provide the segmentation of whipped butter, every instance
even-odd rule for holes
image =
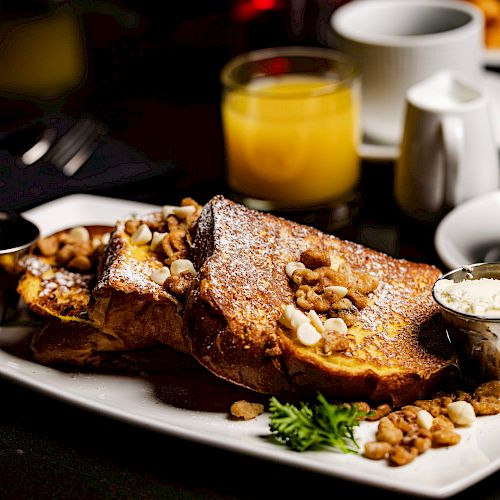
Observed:
[[[500,318],[500,279],[482,278],[481,279],[467,280],[456,282],[448,279],[444,279],[437,281],[434,287],[434,293],[435,297],[443,306],[460,313],[491,318]]]

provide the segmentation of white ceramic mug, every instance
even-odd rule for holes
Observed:
[[[395,170],[395,198],[400,207],[414,219],[431,220],[441,215],[448,209],[478,195],[498,189],[499,185],[499,155],[494,137],[488,101],[480,87],[451,72],[445,70],[408,89],[404,130],[399,156]]]
[[[406,89],[441,70],[452,70],[474,81],[481,78],[484,21],[481,11],[473,5],[455,0],[356,0],[337,9],[332,16],[331,23],[334,33],[333,39],[335,47],[348,53],[356,60],[361,75],[362,89],[362,124],[365,135],[370,141],[395,145],[401,139]]]

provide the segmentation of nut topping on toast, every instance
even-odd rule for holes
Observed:
[[[368,295],[378,287],[380,281],[377,277],[363,271],[353,270],[348,264],[344,264],[333,270],[329,252],[309,249],[301,253],[299,262],[289,262],[285,268],[285,272],[290,279],[294,292],[295,301],[297,306],[309,312],[307,318],[310,324],[305,320],[299,324],[292,325],[294,317],[300,318],[296,309],[286,308],[280,321],[284,326],[294,331],[297,340],[304,346],[320,346],[318,353],[325,356],[329,356],[335,353],[346,351],[350,345],[347,337],[348,327],[354,324],[359,313],[368,303]],[[325,313],[330,317],[324,324],[318,313]]]

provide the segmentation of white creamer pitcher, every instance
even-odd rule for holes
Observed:
[[[493,127],[488,107],[489,103],[480,87],[468,82],[452,72],[441,72],[410,88],[407,93],[405,123],[400,152],[395,171],[395,199],[404,212],[416,219],[433,220],[450,208],[479,195],[499,188],[499,154],[493,134]]]

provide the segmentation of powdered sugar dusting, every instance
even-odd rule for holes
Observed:
[[[235,331],[248,332],[248,343],[266,334],[262,329],[272,332],[276,330],[282,306],[293,301],[292,291],[285,270],[286,263],[298,259],[304,250],[313,248],[337,253],[354,268],[376,274],[381,284],[370,297],[369,305],[361,311],[359,325],[350,329],[351,349],[337,356],[355,357],[377,365],[400,367],[421,372],[449,362],[450,347],[445,336],[436,335],[440,317],[431,295],[431,285],[441,273],[434,267],[395,259],[357,244],[322,234],[315,229],[279,219],[269,215],[253,211],[217,196],[205,207],[199,220],[195,248],[200,263],[206,260],[201,269],[201,277],[210,280],[210,296]]]

